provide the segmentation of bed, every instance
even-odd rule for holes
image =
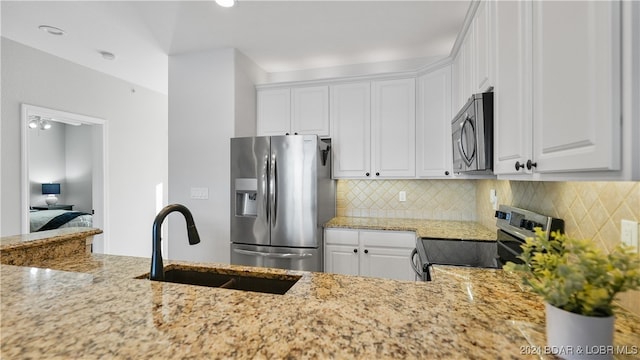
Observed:
[[[73,227],[93,227],[92,214],[75,211],[63,210],[41,210],[39,211],[30,211],[30,231],[33,232],[49,230],[60,228]]]

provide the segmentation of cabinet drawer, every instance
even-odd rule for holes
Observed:
[[[384,247],[395,248],[403,248],[412,249],[415,247],[416,239],[416,235],[414,232],[386,231],[360,231],[360,238],[364,246]]]
[[[340,229],[325,229],[325,243],[328,245],[347,245],[358,246],[358,230]]]

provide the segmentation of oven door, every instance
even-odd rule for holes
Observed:
[[[517,264],[521,264],[524,262],[520,259],[516,257],[522,253],[521,245],[523,245],[524,241],[502,230],[498,230],[497,233],[498,257],[499,266],[502,267],[509,261]]]
[[[412,252],[410,256],[410,262],[412,268],[416,274],[416,281],[432,281],[431,263],[428,261],[422,239],[417,237],[416,244],[416,248]]]

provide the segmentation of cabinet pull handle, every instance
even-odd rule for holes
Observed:
[[[530,170],[534,167],[537,167],[537,161],[536,163],[532,162],[533,161],[529,159],[526,164],[527,169]]]
[[[365,254],[368,254],[369,251],[366,249],[364,251]]]
[[[368,178],[370,175],[370,173],[368,172],[365,174]]]
[[[359,251],[357,249],[353,249],[353,252],[356,253]]]
[[[518,171],[521,169],[525,167],[525,165],[520,163],[518,160],[515,164],[515,168],[517,172]]]

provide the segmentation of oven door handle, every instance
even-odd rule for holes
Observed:
[[[415,261],[414,261],[417,254],[418,254],[416,248],[414,248],[411,253],[410,258],[411,267],[418,277],[422,278],[422,274],[419,270],[417,266]]]
[[[520,256],[521,255],[510,248],[502,242],[499,239],[497,242],[498,246],[499,246],[513,255],[517,257],[518,256]]]

